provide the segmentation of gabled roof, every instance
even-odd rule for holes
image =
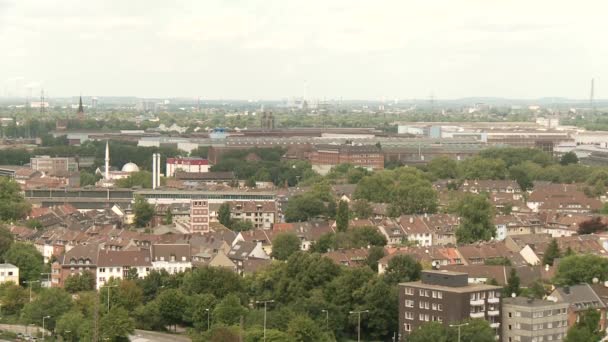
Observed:
[[[99,252],[97,265],[98,267],[129,266],[135,267],[144,266],[152,266],[150,252],[149,250],[121,251],[100,250]]]
[[[174,260],[182,262],[182,261],[191,262],[191,250],[189,244],[153,244],[151,251],[153,261],[161,261],[161,257],[165,261],[171,261],[173,256]]]
[[[579,284],[577,285],[567,286],[561,287],[557,287],[554,292],[561,301],[567,302],[574,311],[580,311],[590,309],[604,309],[606,306],[600,297],[593,290],[589,284]]]
[[[246,260],[256,247],[258,245],[255,243],[243,241],[239,241],[233,246],[227,256],[231,259],[238,260]]]

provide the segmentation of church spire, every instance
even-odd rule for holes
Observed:
[[[80,119],[84,118],[84,110],[82,102],[82,96],[80,96],[79,99],[79,104],[77,114],[79,118]]]

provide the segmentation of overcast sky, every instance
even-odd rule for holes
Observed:
[[[75,95],[165,97],[180,96],[213,99],[274,99],[306,95],[313,98],[375,99],[422,99],[434,94],[436,99],[475,96],[522,98],[557,96],[588,99],[591,77],[596,78],[596,98],[608,97],[608,48],[605,35],[608,30],[605,14],[608,6],[604,0],[369,0],[191,0],[0,0],[0,82],[4,82],[1,95],[12,94],[28,85],[38,94],[40,83],[51,96]]]

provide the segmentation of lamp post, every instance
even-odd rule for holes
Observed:
[[[46,332],[45,329],[45,319],[47,319],[51,317],[52,316],[44,316],[42,322],[42,329],[43,327],[42,336],[42,341],[46,340],[45,339]]]
[[[358,316],[358,327],[357,331],[358,335],[358,342],[362,341],[361,340],[361,331],[360,327],[361,319],[361,314],[364,313],[369,313],[369,310],[364,310],[360,311],[350,311],[349,314],[357,314]]]
[[[324,309],[320,311],[326,313],[326,330],[330,330],[328,328],[328,322],[329,318],[328,320],[329,311],[325,309]]]
[[[207,329],[208,327],[207,331],[211,330],[210,329],[210,309],[208,308],[204,310],[207,312],[208,319],[207,320],[208,325],[207,323]]]
[[[71,341],[71,331],[69,330],[64,331],[65,334],[70,334],[69,337],[70,335],[70,339],[65,338],[67,339],[65,340]]]
[[[119,287],[116,285],[105,285],[107,286],[102,286],[102,288],[106,288],[108,289],[107,300],[107,310],[109,313],[110,307],[110,288],[115,287]]]
[[[32,291],[31,284],[32,283],[38,283],[41,281],[37,280],[32,280],[28,281],[24,281],[24,283],[27,283],[29,287],[29,302],[33,301],[32,300],[32,294],[31,289]]]
[[[457,341],[460,342],[461,338],[461,327],[470,325],[468,324],[470,323],[464,323],[460,324],[450,324],[449,327],[457,327],[458,333],[458,337]]]
[[[268,303],[272,303],[275,301],[273,300],[267,300],[263,301],[256,301],[256,304],[264,303],[264,318],[263,337],[263,341],[265,342],[266,340],[266,331],[267,313],[267,305]]]

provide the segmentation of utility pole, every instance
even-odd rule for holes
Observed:
[[[267,304],[270,303],[274,303],[274,300],[266,300],[264,301],[256,301],[256,304],[260,304],[263,303],[264,305],[264,318],[263,337],[263,341],[265,342],[266,340],[266,331],[267,313]]]
[[[460,324],[450,324],[449,327],[457,327],[458,333],[458,335],[457,342],[460,342],[461,340],[461,327],[470,325],[468,324],[470,323],[464,323]]]
[[[32,280],[34,281],[24,281],[24,283],[27,283],[29,287],[29,302],[32,302],[32,292],[31,283],[38,283],[41,281],[37,280]]]
[[[107,300],[107,310],[109,313],[110,307],[110,289],[113,287],[119,287],[116,285],[107,285],[102,287],[102,288],[106,288],[108,289]]]
[[[208,325],[207,323],[207,329],[208,327],[207,331],[211,330],[210,329],[210,309],[208,308],[204,310],[207,312],[208,319],[207,320]]]
[[[362,311],[350,311],[349,314],[357,314],[358,316],[358,327],[357,331],[358,335],[358,342],[362,341],[361,340],[361,314],[364,313],[369,313],[369,310],[364,310]]]
[[[42,322],[43,331],[42,332],[42,341],[46,340],[45,339],[46,334],[45,327],[45,319],[47,319],[51,317],[51,316],[46,315],[48,316],[44,316]]]

